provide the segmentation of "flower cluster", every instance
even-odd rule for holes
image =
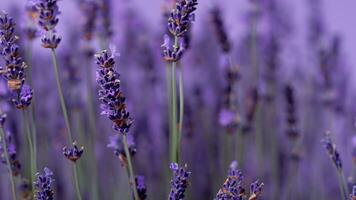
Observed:
[[[339,152],[337,151],[336,146],[333,142],[332,140],[329,132],[328,131],[325,135],[324,139],[322,139],[322,143],[323,143],[326,150],[335,167],[339,170],[343,169],[342,168],[342,164]]]
[[[192,172],[187,171],[187,166],[181,167],[176,163],[172,163],[170,164],[170,168],[173,172],[173,177],[171,181],[171,190],[169,196],[169,200],[179,200],[184,199],[184,195],[185,191],[188,186],[188,179],[191,173]]]
[[[7,81],[9,89],[13,91],[19,91],[23,85],[25,77],[24,70],[26,66],[20,54],[19,47],[16,43],[18,37],[14,33],[16,24],[12,18],[5,13],[0,13],[0,34],[1,54],[5,62],[5,66],[0,68],[3,75]]]
[[[352,188],[352,193],[350,195],[350,200],[356,200],[356,186],[355,184]]]
[[[1,138],[0,136],[0,160],[3,164],[7,164],[6,158],[5,156],[5,151],[7,151],[6,153],[7,153],[9,158],[12,174],[14,176],[20,175],[19,174],[21,169],[21,165],[18,159],[17,158],[17,153],[16,148],[12,141],[12,137],[10,133],[8,131],[5,136],[5,138]],[[4,142],[6,143],[6,150],[3,145],[4,143]],[[6,140],[4,141],[2,140]]]
[[[0,13],[0,43],[2,48],[0,53],[5,61],[5,66],[0,68],[1,72],[6,80],[7,80],[8,88],[15,93],[14,96],[15,96],[12,100],[16,107],[20,109],[24,109],[28,107],[31,103],[33,91],[30,87],[24,84],[25,80],[25,75],[24,70],[27,66],[21,57],[19,47],[16,43],[18,37],[14,34],[15,26],[16,25],[12,18],[5,13]]]
[[[184,50],[189,45],[184,44],[184,40],[189,42],[189,38],[187,33],[191,24],[194,20],[195,16],[194,12],[196,9],[197,4],[198,6],[197,0],[179,0],[176,4],[174,9],[171,12],[168,19],[168,29],[171,34],[175,37],[175,41],[173,45],[171,44],[170,37],[167,35],[164,36],[164,42],[161,47],[163,47],[163,57],[165,61],[172,62],[176,62],[180,60],[183,54]]]
[[[102,114],[106,115],[113,123],[113,128],[123,134],[126,134],[129,130],[133,122],[129,112],[127,110],[125,101],[125,97],[121,91],[120,86],[119,73],[114,70],[115,61],[114,58],[114,52],[112,51],[104,50],[99,53],[95,55],[96,58],[96,62],[99,67],[96,78],[97,82],[100,87],[99,92],[99,98],[102,103],[101,108],[103,109]]]
[[[233,161],[230,166],[230,168],[228,172],[228,176],[222,187],[217,194],[216,199],[217,200],[245,200],[247,197],[245,188],[242,186],[243,176],[241,171],[237,169],[237,161]],[[250,194],[248,200],[257,200],[260,196],[262,192],[262,189],[264,184],[257,181],[254,181],[250,186]]]
[[[45,48],[49,48],[53,49],[57,48],[58,44],[60,43],[61,39],[55,32],[55,28],[57,25],[59,21],[58,15],[60,14],[59,8],[57,4],[57,0],[39,0],[36,4],[37,9],[39,13],[38,18],[38,23],[41,28],[45,31],[48,32],[43,37],[41,41],[42,41],[42,46]]]
[[[113,149],[116,156],[118,156],[121,162],[122,166],[126,166],[127,164],[127,158],[122,139],[121,135],[118,135],[116,134],[109,137],[109,145],[108,143],[107,147]],[[132,137],[128,137],[127,141],[129,150],[131,156],[134,156],[136,153],[136,147],[135,142],[134,142]]]
[[[82,2],[81,1],[80,8],[84,15],[84,21],[82,29],[84,37],[87,40],[91,40],[93,36],[93,34],[95,27],[95,21],[97,16],[97,12],[99,7],[97,3],[94,1],[87,0]]]
[[[178,0],[175,7],[171,12],[168,21],[168,28],[171,34],[178,37],[183,37],[184,35],[188,30],[190,26],[192,21],[194,21],[195,17],[194,11],[196,10],[196,6],[198,5],[197,0]]]
[[[135,179],[136,186],[139,198],[139,200],[145,200],[147,197],[147,193],[146,195],[147,190],[147,186],[146,186],[144,177],[142,176],[136,176]]]
[[[54,192],[52,188],[51,189],[51,185],[54,180],[52,177],[53,176],[53,172],[49,169],[48,168],[44,168],[44,172],[43,174],[37,173],[36,176],[36,181],[34,182],[35,190],[35,200],[53,200],[54,198]]]
[[[72,143],[73,147],[67,148],[69,147],[64,147],[63,150],[63,154],[65,157],[73,162],[76,162],[82,155],[84,151],[84,147],[83,146],[79,148],[76,141],[75,141]]]
[[[227,53],[230,52],[231,47],[228,36],[225,29],[224,24],[224,22],[222,18],[220,9],[216,6],[211,10],[211,19],[212,23],[214,26],[217,38],[223,51],[223,52]]]

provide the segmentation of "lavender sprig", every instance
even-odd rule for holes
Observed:
[[[52,179],[53,173],[50,169],[46,168],[44,168],[44,173],[37,173],[36,176],[37,178],[35,182],[35,190],[36,188],[35,195],[35,200],[53,200],[54,198],[54,191],[51,186],[51,185],[54,181],[53,177]]]
[[[147,197],[147,193],[146,195],[147,190],[147,186],[146,186],[144,177],[142,176],[136,176],[135,179],[137,189],[139,198],[138,200],[145,200]]]
[[[125,153],[127,160],[128,174],[134,195],[134,200],[138,200],[139,198],[136,186],[136,181],[134,177],[134,171],[132,165],[130,152],[127,139],[127,135],[131,126],[133,122],[129,112],[127,110],[125,101],[126,99],[121,91],[120,85],[119,73],[114,69],[115,65],[115,57],[116,53],[114,49],[109,50],[104,50],[96,54],[95,56],[98,67],[96,79],[99,86],[99,99],[101,102],[102,114],[107,116],[113,123],[113,129],[119,132],[120,136],[122,134]]]
[[[72,144],[72,147],[69,147],[69,148],[65,146],[64,148],[63,146],[63,155],[68,159],[73,162],[75,162],[80,159],[84,151],[84,147],[83,146],[79,147],[78,146],[76,141],[75,140]]]
[[[184,194],[188,186],[188,179],[191,173],[192,172],[187,171],[187,165],[181,167],[176,163],[171,163],[170,166],[171,171],[172,169],[173,175],[171,182],[171,189],[168,200],[183,200],[185,196]]]

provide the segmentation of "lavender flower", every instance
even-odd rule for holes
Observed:
[[[135,179],[136,186],[139,197],[139,200],[145,200],[147,197],[147,193],[146,195],[147,188],[145,182],[145,180],[143,176],[136,176]]]
[[[30,106],[33,95],[33,91],[27,84],[23,85],[19,94],[17,98],[13,98],[12,101],[16,107],[16,108],[21,109],[25,109],[29,106]]]
[[[19,185],[19,188],[21,195],[22,200],[31,200],[33,199],[33,195],[31,189],[31,185],[28,179],[24,178],[22,178]]]
[[[342,164],[339,153],[338,152],[336,148],[336,146],[333,142],[330,136],[330,134],[328,131],[325,135],[324,139],[322,139],[322,143],[323,143],[326,150],[335,167],[339,170],[343,169],[342,168]]]
[[[64,147],[63,150],[63,154],[65,157],[73,162],[76,162],[82,155],[84,151],[84,147],[83,146],[79,148],[76,141],[75,141],[72,143],[73,147],[67,148],[69,147]]]
[[[49,48],[53,49],[57,48],[58,44],[60,43],[61,39],[60,37],[56,35],[55,27],[56,27],[59,21],[58,15],[60,14],[59,8],[57,4],[57,0],[39,0],[36,4],[37,9],[39,13],[38,22],[39,26],[48,33],[45,33],[47,34],[43,36],[41,40],[42,42],[42,46],[45,48]]]
[[[95,21],[97,16],[97,12],[99,7],[97,3],[94,1],[89,0],[85,0],[81,2],[80,5],[81,10],[84,15],[84,21],[82,29],[84,37],[87,40],[91,40],[93,36],[93,34],[95,27]]]
[[[109,145],[108,143],[107,147],[113,149],[116,156],[118,156],[121,162],[122,167],[123,166],[127,166],[127,157],[124,149],[123,140],[122,142],[123,138],[121,136],[116,134],[109,137]],[[136,153],[136,148],[134,140],[133,142],[133,137],[128,137],[128,145],[129,151],[131,156],[134,156]]]
[[[188,186],[188,179],[191,173],[192,172],[187,171],[187,165],[186,165],[183,167],[178,167],[180,166],[176,163],[171,163],[170,166],[170,168],[173,172],[173,177],[171,181],[171,190],[169,196],[169,200],[180,200],[184,199],[184,195],[185,191]]]
[[[212,23],[214,26],[217,38],[218,38],[218,41],[223,51],[223,52],[227,53],[230,51],[231,47],[228,36],[225,29],[224,24],[224,22],[222,18],[220,9],[216,6],[211,10],[211,19]]]
[[[5,138],[2,138],[0,136],[0,162],[4,164],[7,164],[5,155],[5,151],[7,151],[9,158],[12,174],[14,176],[18,176],[20,172],[21,168],[21,165],[18,159],[17,158],[17,153],[16,148],[12,141],[13,140],[11,135],[10,132],[6,132]],[[7,145],[7,149],[5,150],[3,146],[2,147],[3,142],[3,140],[4,139]]]
[[[298,137],[299,133],[296,126],[297,121],[296,114],[296,106],[293,88],[289,85],[288,84],[285,88],[285,97],[287,105],[287,119],[288,129],[287,133],[289,137],[294,138]]]
[[[352,188],[352,193],[350,195],[350,200],[356,200],[356,186],[355,184]]]
[[[120,86],[119,73],[114,70],[115,61],[114,56],[115,52],[111,51],[104,50],[99,53],[95,55],[97,60],[96,62],[99,67],[97,71],[97,82],[100,87],[99,94],[99,98],[101,102],[102,114],[106,115],[113,123],[113,128],[123,134],[126,134],[129,130],[133,122],[132,118],[126,108],[125,98],[121,91]]]
[[[241,171],[237,169],[237,162],[233,161],[228,172],[228,176],[222,187],[218,192],[216,196],[216,200],[226,200],[230,199],[237,200],[242,200],[245,198],[246,194],[245,195],[245,190],[242,186],[243,176]]]
[[[13,91],[19,91],[21,88],[25,78],[24,69],[26,65],[23,61],[22,57],[21,57],[18,45],[15,42],[17,41],[18,37],[14,34],[15,26],[16,25],[12,18],[5,13],[0,13],[0,33],[1,55],[5,61],[5,65],[0,68],[1,72],[6,80],[7,80],[9,89]]]
[[[171,12],[170,16],[168,20],[168,28],[171,34],[177,37],[183,37],[184,35],[188,30],[190,26],[192,21],[194,21],[195,17],[194,11],[196,10],[196,6],[198,5],[197,0],[178,0],[175,7]]]
[[[35,190],[35,200],[53,200],[54,198],[54,192],[52,188],[51,189],[51,185],[54,180],[52,177],[53,176],[53,172],[49,169],[48,168],[44,168],[44,172],[43,174],[39,173],[36,174],[36,181],[34,182]]]
[[[184,51],[183,46],[184,46],[183,44],[179,45],[179,47],[174,45],[173,48],[171,43],[170,38],[168,35],[164,35],[164,42],[161,46],[163,49],[163,57],[165,61],[170,62],[176,62],[180,60],[182,56]]]
[[[257,88],[254,88],[250,90],[247,96],[246,103],[245,107],[246,107],[245,115],[244,119],[245,121],[242,130],[243,133],[247,133],[250,132],[253,126],[253,122],[255,117],[255,110],[256,110],[259,97],[258,93]]]
[[[261,195],[264,184],[265,183],[260,183],[257,181],[253,182],[250,186],[250,194],[251,192],[249,199],[250,200],[257,200],[260,195]]]

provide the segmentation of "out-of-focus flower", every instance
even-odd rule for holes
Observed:
[[[18,159],[17,158],[17,153],[16,148],[12,141],[12,137],[10,133],[11,132],[6,132],[5,138],[1,138],[0,136],[0,160],[3,164],[7,164],[6,158],[5,156],[5,152],[6,150],[9,157],[9,158],[12,174],[14,176],[20,175],[19,174],[21,169],[21,165]],[[5,149],[3,145],[3,141],[4,139],[7,145],[7,149]]]
[[[187,165],[183,166],[185,167],[181,167],[176,163],[171,163],[170,166],[170,168],[173,172],[173,176],[171,182],[171,190],[169,196],[169,200],[180,200],[184,199],[184,195],[185,191],[188,186],[188,179],[191,173],[192,172],[187,171]]]
[[[324,139],[322,139],[322,143],[323,143],[326,150],[329,156],[332,161],[332,162],[337,169],[340,170],[342,169],[342,164],[341,160],[340,155],[337,150],[335,145],[332,140],[329,132],[328,131],[325,135]]]
[[[19,187],[19,189],[21,196],[22,200],[32,200],[33,198],[33,194],[31,190],[31,185],[27,178],[22,178],[20,183],[18,187]]]
[[[298,130],[296,126],[297,122],[296,112],[296,108],[295,97],[293,89],[290,85],[287,85],[284,90],[287,107],[287,124],[288,126],[287,135],[292,138],[295,138],[299,136],[299,134]]]
[[[107,147],[114,150],[115,155],[119,157],[120,161],[122,166],[127,166],[127,158],[122,139],[121,135],[116,134],[109,137],[109,145],[108,143]],[[133,137],[128,137],[127,140],[129,151],[131,156],[134,156],[136,153],[136,146],[134,140],[133,142]]]
[[[75,140],[72,144],[72,147],[64,147],[63,150],[63,154],[65,157],[73,162],[75,162],[79,159],[80,159],[84,151],[84,147],[83,146],[79,147],[78,146],[76,141]]]
[[[197,0],[178,0],[174,9],[171,11],[170,16],[168,20],[168,27],[171,34],[178,37],[183,37],[184,35],[188,30],[190,26],[192,21],[194,21],[195,17],[194,11],[196,10],[196,6],[198,5]]]
[[[16,107],[16,108],[21,109],[25,109],[29,106],[30,106],[33,95],[33,90],[26,84],[24,84],[21,89],[21,91],[18,97],[12,99],[12,101]]]
[[[97,3],[95,1],[89,0],[85,0],[80,2],[80,7],[82,12],[84,16],[84,22],[82,27],[83,35],[86,40],[91,40],[93,36],[93,34],[95,27],[95,23],[97,16],[97,12],[99,7]]]
[[[39,173],[36,174],[36,181],[34,182],[35,190],[35,196],[34,194],[35,200],[53,200],[54,198],[54,192],[52,188],[51,189],[51,185],[54,181],[53,177],[52,179],[53,173],[50,169],[46,168],[44,168],[44,172],[43,174]]]
[[[255,118],[255,113],[257,106],[259,98],[258,92],[257,88],[252,88],[247,95],[246,104],[245,106],[246,108],[244,120],[244,124],[242,130],[243,133],[247,133],[250,132],[253,126],[254,116]]]
[[[211,19],[212,23],[214,26],[216,35],[219,43],[223,51],[223,52],[227,53],[230,51],[231,47],[229,39],[224,26],[224,22],[221,15],[221,11],[216,5],[211,11]]]
[[[147,193],[146,195],[147,190],[147,186],[146,186],[144,177],[142,176],[136,176],[135,179],[136,186],[139,198],[139,200],[145,200],[147,197]]]
[[[96,57],[96,62],[99,67],[97,71],[96,79],[98,84],[100,88],[99,93],[99,99],[101,102],[102,114],[106,115],[113,123],[113,128],[118,131],[122,134],[126,134],[129,130],[133,122],[129,112],[127,110],[125,101],[125,97],[121,91],[120,85],[119,73],[114,70],[115,61],[114,56],[115,52],[106,50],[104,50],[94,56]]]
[[[352,193],[350,195],[350,199],[352,200],[356,200],[356,186],[355,184],[352,188]]]

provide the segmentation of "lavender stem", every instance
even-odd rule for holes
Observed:
[[[177,130],[177,99],[176,94],[177,96],[176,87],[176,68],[177,62],[173,61],[172,64],[171,79],[171,83],[172,103],[171,119],[172,127],[172,149],[172,162],[177,163],[179,159],[178,150],[178,140],[179,138]],[[177,47],[178,45],[178,38],[176,35],[175,38],[174,47]]]
[[[183,74],[183,69],[181,65],[179,72],[178,70],[178,77],[179,81],[178,79],[179,89],[179,122],[178,141],[177,154],[180,155],[181,149],[181,142],[183,125],[184,113],[184,91]]]
[[[34,189],[34,184],[35,176],[36,172],[34,166],[34,159],[33,144],[30,130],[28,118],[26,111],[27,110],[23,110],[22,113],[24,126],[26,134],[27,140],[28,140],[30,155],[30,180],[32,185],[32,189]]]
[[[61,83],[59,75],[59,69],[56,54],[55,49],[51,49],[53,66],[54,66],[55,76],[57,85],[58,93],[60,100],[62,110],[66,126],[68,134],[68,144],[71,144],[73,141],[72,132],[71,132],[69,119],[65,102],[63,94],[62,89]],[[78,199],[80,200],[82,199],[80,191],[79,182],[77,172],[77,168],[75,163],[73,166],[73,173],[75,184],[77,196]]]
[[[134,195],[134,200],[139,200],[139,198],[137,190],[136,183],[134,175],[134,173],[132,165],[131,157],[130,152],[128,147],[127,138],[126,134],[122,134],[123,136],[123,140],[125,152],[127,158],[128,166],[129,179],[131,184]]]
[[[11,166],[7,149],[6,138],[4,129],[1,125],[0,130],[0,136],[2,139],[3,146],[5,158],[7,167],[9,171],[10,183],[11,184],[12,198],[14,200],[16,200],[16,189],[12,172],[12,170]],[[1,114],[1,110],[0,112]]]

